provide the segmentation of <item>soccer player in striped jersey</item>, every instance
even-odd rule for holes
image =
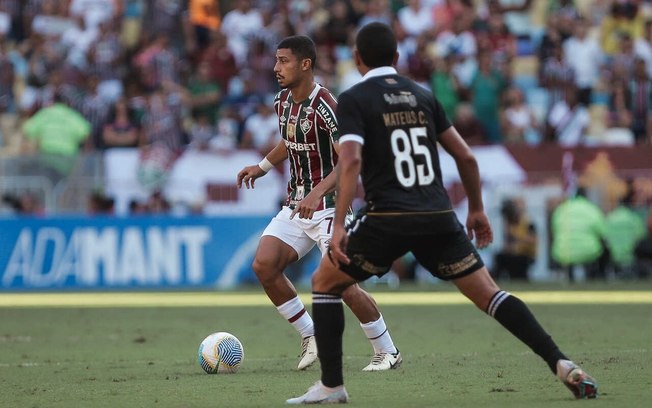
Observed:
[[[313,277],[313,312],[322,378],[301,396],[287,400],[289,404],[347,403],[349,398],[342,378],[342,339],[344,320],[341,295],[346,288],[372,276],[381,276],[387,272],[394,260],[410,251],[433,276],[450,281],[479,308],[496,320],[544,360],[551,369],[577,398],[596,398],[598,386],[593,379],[564,355],[521,300],[496,285],[471,241],[475,237],[477,247],[482,248],[492,243],[493,235],[483,204],[478,164],[471,150],[448,120],[440,103],[427,91],[410,79],[399,75],[393,67],[398,58],[396,38],[390,27],[381,23],[371,23],[358,30],[354,55],[358,69],[363,76],[362,81],[340,95],[337,114],[342,135],[337,175],[337,203],[331,243],[328,256],[324,257]],[[465,231],[455,214],[442,181],[437,142],[454,158],[468,198],[468,213]],[[361,174],[367,205],[345,229],[344,220]]]
[[[282,141],[257,164],[245,167],[237,175],[237,187],[254,188],[255,180],[285,160],[289,160],[290,176],[287,201],[262,234],[253,264],[253,268],[266,293],[281,315],[293,325],[302,338],[299,371],[313,364],[317,358],[314,324],[291,282],[284,274],[285,268],[308,253],[316,244],[324,256],[330,242],[335,203],[335,169],[337,158],[339,133],[335,113],[337,103],[330,91],[315,82],[313,71],[316,58],[315,44],[307,36],[290,36],[278,44],[274,71],[282,90],[276,95],[274,106],[278,115]],[[359,320],[362,328],[374,348],[374,357],[363,371],[381,371],[397,368],[403,360],[394,344],[381,314],[373,298],[357,285],[353,285],[342,294],[342,298]]]

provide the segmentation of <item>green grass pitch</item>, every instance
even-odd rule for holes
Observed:
[[[292,328],[283,320],[259,289],[240,292],[51,294],[0,294],[0,407],[283,407],[285,399],[302,394],[320,375],[316,366],[303,373],[295,371],[300,340]],[[353,407],[579,407],[648,407],[652,402],[652,283],[642,282],[587,286],[537,285],[504,288],[522,297],[565,352],[598,380],[602,395],[595,401],[577,401],[549,371],[545,363],[488,316],[478,311],[448,285],[429,289],[413,288],[392,292],[378,288],[369,289],[377,298],[395,341],[404,356],[404,365],[394,372],[364,373],[359,370],[368,363],[373,350],[348,308],[344,342],[345,379]],[[231,375],[205,375],[195,359],[198,345],[205,336],[214,331],[230,331],[242,341],[246,357],[239,373]],[[301,296],[309,303],[309,292],[304,288]]]

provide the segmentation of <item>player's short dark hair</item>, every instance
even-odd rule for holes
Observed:
[[[358,33],[356,39],[356,47],[361,58],[365,65],[371,68],[386,66],[392,66],[397,49],[397,43],[396,38],[392,30],[388,25],[379,22],[375,22],[363,26]]]
[[[307,59],[311,59],[311,68],[314,68],[316,61],[316,46],[312,39],[303,35],[288,36],[278,44],[277,49],[290,49],[294,55],[298,57],[299,60]]]

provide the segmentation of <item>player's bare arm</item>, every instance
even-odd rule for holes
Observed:
[[[362,147],[359,143],[348,141],[340,145],[339,159],[335,171],[337,175],[337,194],[335,215],[331,245],[331,260],[338,266],[340,263],[349,264],[350,260],[346,255],[346,250],[348,239],[344,226],[346,216],[354,198],[356,193],[361,168],[362,158],[361,153]]]
[[[265,157],[260,163],[243,168],[237,175],[237,185],[239,189],[244,184],[247,189],[254,188],[255,180],[260,177],[264,176],[272,168],[288,158],[287,150],[282,140]]]
[[[298,214],[300,218],[312,219],[312,218],[322,199],[325,195],[335,190],[336,184],[336,168],[331,173],[315,186],[313,188],[307,196],[298,203],[292,212],[290,219],[294,218],[294,216]],[[335,151],[339,154],[339,143],[334,143],[333,146]]]
[[[453,126],[452,126],[440,134],[439,139],[439,143],[454,159],[464,187],[468,200],[468,214],[466,224],[468,236],[471,240],[475,237],[477,248],[483,248],[489,245],[493,240],[493,233],[487,216],[484,209],[481,192],[481,184],[478,165],[476,158],[470,148]]]

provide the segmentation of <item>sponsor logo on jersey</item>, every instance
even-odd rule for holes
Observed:
[[[407,104],[412,107],[417,107],[417,101],[416,96],[411,93],[412,92],[403,91],[398,94],[384,94],[384,98],[385,102],[391,105],[403,104]]]
[[[285,140],[284,142],[286,146],[289,150],[302,151],[316,151],[316,144],[314,143],[300,143],[289,141],[290,140]]]
[[[314,113],[315,109],[310,106],[306,106],[308,107],[304,107],[303,109],[306,114],[309,115],[313,113]]]
[[[283,123],[288,119],[284,116],[280,116],[279,119],[280,123]]]
[[[290,107],[290,103],[287,101],[283,101],[281,104],[281,106],[285,109],[286,109]]]
[[[296,139],[296,124],[294,123],[288,123],[287,128],[287,136],[288,140],[292,139],[292,140]]]
[[[394,78],[385,78],[385,82],[391,85],[394,85],[398,83]]]
[[[312,120],[311,120],[308,118],[304,118],[300,120],[300,127],[304,134],[307,134],[311,128],[312,126]]]

